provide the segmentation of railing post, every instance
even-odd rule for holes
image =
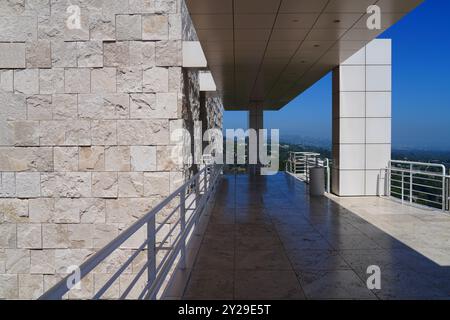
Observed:
[[[185,204],[186,192],[186,188],[183,188],[180,193],[180,232],[183,236],[181,237],[180,241],[182,241],[181,251],[180,264],[180,268],[185,270],[186,266],[186,250],[185,246],[186,244],[186,240],[184,234],[186,227],[186,208]]]
[[[149,288],[153,284],[156,279],[156,254],[157,256],[156,247],[156,223],[155,214],[147,221],[147,256],[148,266],[147,273]],[[150,297],[153,299],[155,297]]]
[[[404,172],[402,169],[401,174],[401,195],[402,199],[401,200],[403,204],[404,201]]]
[[[410,201],[408,202],[412,203],[413,201],[412,197],[413,195],[413,166],[414,165],[410,164],[410,190],[409,199]]]

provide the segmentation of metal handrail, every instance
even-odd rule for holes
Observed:
[[[443,164],[416,162],[401,160],[390,160],[388,168],[385,169],[388,184],[386,189],[388,197],[393,197],[399,199],[403,202],[407,201],[411,203],[419,204],[440,209],[446,212],[450,207],[450,197],[449,184],[450,176],[446,174],[446,168]]]
[[[136,252],[141,253],[147,246],[147,262],[132,281],[125,293],[129,293],[147,268],[148,272],[148,283],[139,297],[155,298],[160,285],[167,275],[177,257],[181,252],[180,267],[185,267],[185,241],[194,224],[198,222],[207,202],[212,194],[221,172],[221,165],[207,165],[149,212],[134,223],[108,244],[79,266],[79,279],[70,285],[76,284],[103,262],[116,250],[132,236],[144,226],[147,225],[147,237],[144,243],[140,245]],[[156,228],[156,215],[160,212],[178,196],[180,200],[180,218],[177,223],[181,224],[181,232],[177,237],[167,259],[157,271],[156,264],[156,256],[158,249],[156,245],[156,233],[162,228]],[[41,296],[39,300],[57,300],[62,299],[64,295],[70,291],[72,287],[68,285],[68,281],[72,280],[73,274],[69,274]],[[92,298],[99,299],[118,278],[138,254],[132,254],[130,258],[126,261],[100,289]],[[186,206],[185,199],[192,194],[200,201],[186,222]],[[164,221],[168,221],[178,210],[174,210]],[[203,180],[202,190],[200,190],[200,176]],[[167,239],[160,243],[162,247]],[[121,298],[126,298],[123,293]]]
[[[285,166],[285,170],[298,177],[307,183],[309,183],[310,175],[310,169],[314,167],[324,167],[326,171],[326,190],[329,194],[331,187],[330,159],[326,158],[320,158],[320,153],[310,152],[289,152],[289,156]]]

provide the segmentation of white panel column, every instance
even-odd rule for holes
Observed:
[[[333,147],[332,192],[340,196],[369,196],[384,194],[384,175],[380,172],[381,168],[386,168],[391,157],[391,39],[375,39],[333,71]]]

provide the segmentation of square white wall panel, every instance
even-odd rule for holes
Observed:
[[[364,92],[340,92],[340,103],[339,107],[340,111],[340,117],[365,117],[365,101],[366,97]]]
[[[391,91],[392,85],[391,66],[384,66],[366,66],[366,91]]]
[[[342,65],[365,65],[366,61],[366,48],[364,47],[354,54],[341,64]]]
[[[339,133],[340,139],[339,143],[344,144],[354,143],[359,144],[365,143],[365,118],[341,118],[339,119],[335,119],[335,121],[340,121],[340,131]]]
[[[367,170],[365,174],[365,178],[366,184],[365,188],[367,197],[368,196],[372,196],[385,195],[386,185],[385,172],[380,170]]]
[[[366,92],[366,117],[391,117],[392,100],[392,96],[391,92]]]
[[[391,50],[392,43],[391,39],[375,39],[366,45],[366,65],[391,65],[392,61],[391,56],[392,48]]]
[[[371,143],[380,144],[391,144],[391,118],[366,118],[366,143],[371,144]]]
[[[356,169],[361,170],[365,169],[365,161],[366,153],[364,144],[339,144],[340,151],[339,162],[339,169]]]
[[[339,188],[340,196],[358,196],[365,195],[365,170],[340,170],[339,177]]]
[[[366,162],[365,167],[369,170],[374,170],[387,167],[390,159],[391,159],[391,144],[367,144],[365,150],[366,154],[365,156]]]
[[[340,91],[366,91],[365,82],[365,66],[340,66]]]

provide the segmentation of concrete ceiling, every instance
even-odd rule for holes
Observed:
[[[189,10],[218,89],[219,94],[223,97],[226,110],[245,110],[255,104],[268,110],[279,109],[316,82],[341,62],[345,60],[420,4],[424,0],[186,0]],[[381,8],[382,30],[369,30],[366,26],[367,16],[367,6],[377,4]]]

